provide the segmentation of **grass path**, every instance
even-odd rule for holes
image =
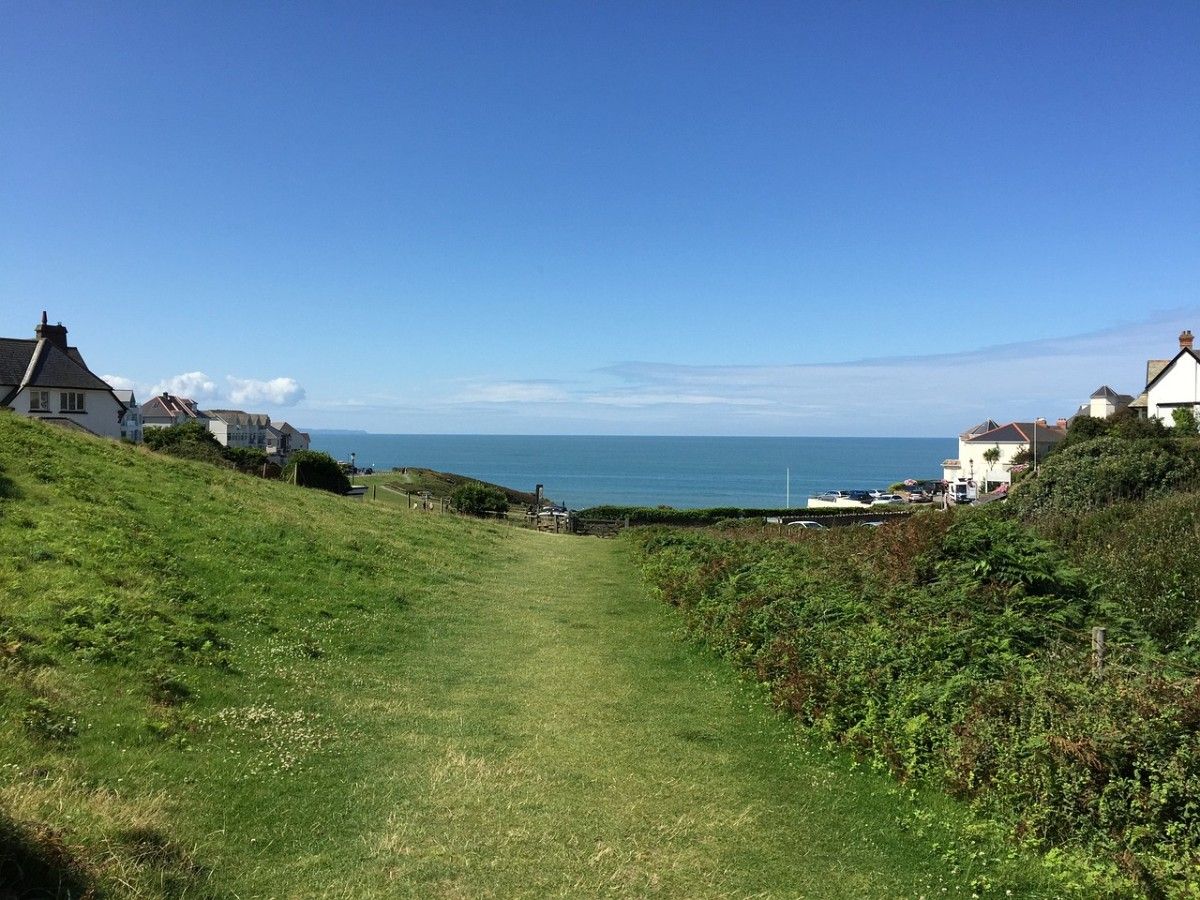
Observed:
[[[881,775],[848,769],[846,761],[804,750],[751,686],[739,682],[722,662],[673,636],[674,613],[646,597],[618,543],[513,532],[510,556],[493,578],[469,586],[454,603],[414,610],[415,629],[388,658],[391,671],[355,690],[353,718],[374,723],[342,775],[356,779],[332,831],[305,833],[306,854],[293,852],[246,872],[245,891],[257,896],[268,877],[290,896],[516,896],[829,897],[971,896],[970,878],[983,873],[999,888],[1012,863],[969,863],[987,858],[987,846],[957,838],[950,805],[917,805]],[[1038,893],[1020,879],[1007,883],[1019,897]]]

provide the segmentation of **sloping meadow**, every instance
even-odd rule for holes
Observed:
[[[1064,883],[1090,896],[1152,895],[1200,896],[1200,688],[1184,638],[1195,625],[1195,605],[1186,598],[1194,580],[1174,581],[1176,615],[1155,614],[1144,600],[1125,602],[1119,590],[1137,590],[1151,563],[1122,564],[1124,554],[1155,554],[1185,533],[1195,536],[1200,501],[1164,499],[1173,509],[1139,513],[1161,524],[1140,544],[1129,511],[1084,525],[1071,544],[1056,544],[1008,514],[983,510],[956,514],[929,511],[878,529],[846,528],[769,538],[738,531],[644,529],[630,534],[644,573],[663,600],[678,607],[690,632],[769,685],[776,703],[809,729],[906,779],[938,784],[1062,867]],[[1090,628],[1106,624],[1111,644],[1103,672],[1095,671]]]
[[[448,527],[329,495],[69,433],[9,414],[0,414],[0,886],[22,896],[80,896],[114,887],[124,896],[214,895],[205,834],[236,834],[240,822],[284,802],[332,816],[350,815],[332,772],[353,770],[359,736],[332,685],[353,695],[354,669],[412,639],[407,609],[444,585],[473,576],[474,566],[499,551],[495,532],[464,522]]]

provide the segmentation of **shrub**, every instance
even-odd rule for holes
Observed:
[[[1136,500],[1190,487],[1200,479],[1200,444],[1194,441],[1165,438],[1130,439],[1111,435],[1079,443],[1054,454],[1042,464],[1036,477],[1025,478],[1012,489],[1008,504],[1013,513],[1028,518],[1042,516],[1067,517],[1122,501]]]
[[[506,512],[509,504],[505,493],[497,488],[488,486],[476,481],[472,481],[456,486],[450,495],[450,502],[461,512],[482,517],[490,512],[499,513]]]
[[[324,490],[337,494],[346,494],[352,485],[337,461],[326,453],[308,450],[300,450],[293,453],[280,477],[284,480],[302,486]]]
[[[1167,678],[1161,659],[1136,653],[1119,627],[1111,632],[1111,665],[1103,681],[1091,677],[1087,626],[1098,620],[1096,595],[1062,548],[1001,512],[985,508],[948,514],[917,514],[881,530],[838,529],[813,540],[764,539],[760,534],[651,529],[628,532],[646,577],[662,599],[678,607],[689,631],[767,684],[777,704],[806,726],[905,777],[931,781],[976,805],[1035,847],[1087,848],[1095,854],[1086,896],[1125,892],[1119,881],[1140,880],[1150,895],[1185,894],[1200,847],[1200,699],[1194,677]],[[1162,533],[1183,537],[1183,512]]]

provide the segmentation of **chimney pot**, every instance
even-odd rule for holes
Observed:
[[[1035,425],[1041,426],[1045,427],[1047,425],[1047,421],[1044,417],[1040,417],[1035,420]]]
[[[1068,427],[1068,420],[1061,417],[1057,419],[1056,426],[1061,429],[1064,429]]]
[[[1189,329],[1181,332],[1179,336],[1179,343],[1180,349],[1192,349],[1193,345],[1193,332]]]

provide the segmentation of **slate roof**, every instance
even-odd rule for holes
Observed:
[[[111,387],[89,370],[77,348],[60,346],[48,339],[20,339],[0,338],[0,384],[11,387],[0,398],[0,405],[7,405],[22,388],[31,387],[52,389],[101,390],[111,393]]]
[[[1033,443],[1036,430],[1036,441],[1039,445],[1059,442],[1065,437],[1065,431],[1057,427],[1027,422],[1013,422],[967,439],[973,443],[1014,443],[1029,444]]]
[[[1196,363],[1200,364],[1200,356],[1197,356],[1196,352],[1189,347],[1182,348],[1176,356],[1170,360],[1165,361],[1153,360],[1148,362],[1147,367],[1149,375],[1152,365],[1159,363],[1163,363],[1153,377],[1148,379],[1146,387],[1146,393],[1161,379],[1168,369],[1172,367],[1174,363],[1185,355],[1189,355]]]
[[[969,440],[976,436],[998,428],[1000,426],[993,420],[987,419],[969,429],[959,436],[965,440]]]
[[[1107,385],[1103,385],[1091,394],[1091,399],[1097,399],[1101,398],[1115,400],[1119,400],[1122,396]]]
[[[230,424],[241,425],[248,425],[258,427],[266,427],[271,425],[269,415],[257,413],[248,413],[241,410],[214,409],[204,412],[207,416]]]

